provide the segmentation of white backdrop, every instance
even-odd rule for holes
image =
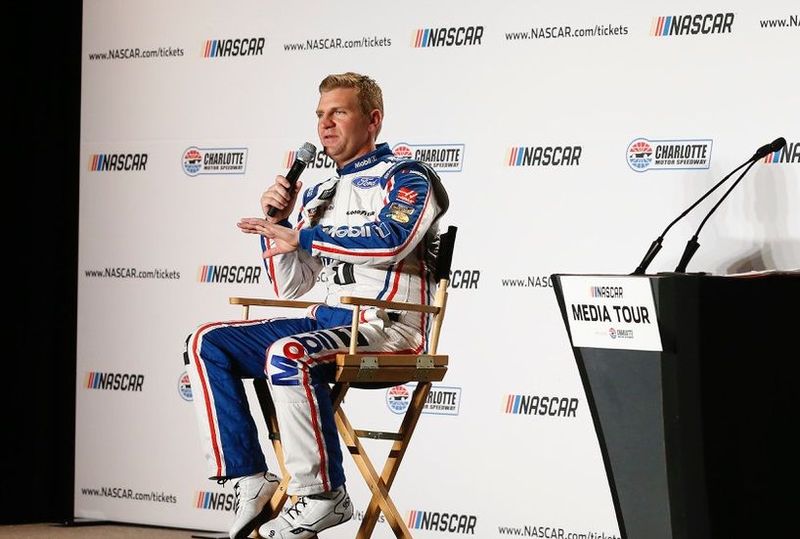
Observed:
[[[800,88],[800,18],[795,1],[598,3],[420,1],[388,5],[345,0],[290,6],[274,1],[157,1],[85,0],[83,19],[80,230],[76,429],[75,516],[211,530],[227,529],[233,490],[207,480],[182,360],[183,340],[200,323],[240,316],[226,301],[230,295],[273,295],[261,266],[259,242],[237,231],[238,218],[259,214],[259,196],[305,140],[316,144],[315,115],[318,83],[326,74],[351,70],[371,74],[383,87],[387,115],[380,140],[412,151],[457,149],[457,159],[437,164],[452,202],[443,224],[459,226],[449,311],[439,350],[451,355],[451,371],[435,391],[456,396],[451,407],[427,410],[392,492],[402,514],[454,514],[476,519],[473,533],[412,529],[415,536],[540,537],[619,533],[591,417],[548,276],[553,273],[630,273],[651,242],[675,216],[762,145],[782,135],[789,142],[784,153],[757,164],[700,232],[700,248],[687,269],[721,274],[800,267]],[[673,270],[687,241],[723,189],[671,230],[649,273]],[[375,426],[398,421],[384,391],[352,393],[346,404],[354,418]],[[506,402],[515,395],[578,400],[572,416],[507,413]],[[508,164],[512,151],[571,147],[572,162]],[[707,157],[692,166],[658,163],[658,145],[673,150],[701,141]],[[354,466],[345,456],[351,495],[360,518],[370,496]],[[670,18],[678,32],[655,36],[661,16],[689,17],[700,31]],[[303,173],[308,184],[334,172],[324,161]],[[235,166],[217,170],[191,161],[214,155]],[[451,34],[453,40],[414,41],[428,29]],[[353,537],[358,518],[325,536]],[[249,54],[214,54],[214,44],[240,48]],[[253,278],[208,279],[210,266],[220,274]],[[628,158],[648,149],[640,170]],[[394,536],[381,522],[374,537]]]

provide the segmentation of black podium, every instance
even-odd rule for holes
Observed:
[[[743,276],[716,276],[684,274],[662,274],[651,276],[553,275],[554,288],[571,343],[599,441],[622,537],[630,539],[694,539],[750,537],[781,537],[800,526],[800,516],[794,513],[800,487],[795,480],[798,451],[793,442],[800,421],[795,410],[796,365],[800,360],[800,275],[791,271]],[[605,287],[609,278],[613,284],[650,285],[662,350],[621,349],[575,341],[576,332],[589,323],[602,328],[602,317],[597,320],[598,307],[591,310],[586,303],[603,303],[605,296],[624,304],[623,288]],[[599,297],[565,298],[564,283],[571,290],[591,290]],[[614,338],[635,330],[618,330],[613,307],[608,330]],[[608,340],[609,345],[618,346],[619,340]]]

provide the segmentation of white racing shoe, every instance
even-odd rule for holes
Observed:
[[[343,485],[337,489],[331,492],[300,497],[292,507],[274,519],[266,523],[259,528],[259,533],[262,538],[269,539],[308,539],[316,536],[316,534],[326,529],[350,520],[353,514],[353,506]]]
[[[268,518],[270,509],[269,502],[279,485],[280,479],[269,471],[249,476],[234,479],[235,507],[235,519],[229,533],[230,539],[246,539],[250,534],[254,530]]]

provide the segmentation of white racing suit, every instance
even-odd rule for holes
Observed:
[[[318,278],[327,285],[326,301],[307,310],[305,318],[255,320],[211,323],[202,326],[188,337],[185,357],[192,386],[195,406],[212,478],[238,477],[268,470],[243,388],[242,378],[266,377],[275,404],[287,469],[291,476],[288,492],[294,495],[309,495],[335,489],[344,483],[342,456],[328,389],[335,370],[335,354],[349,350],[352,307],[339,305],[339,297],[346,295],[404,302],[430,303],[433,283],[430,252],[435,249],[436,221],[447,210],[448,198],[436,173],[424,163],[395,157],[386,143],[339,170],[338,175],[305,190],[296,228],[300,230],[300,249],[264,261],[276,297],[294,299],[312,289]],[[372,308],[361,310],[358,351],[418,353],[427,348],[428,316],[417,313],[385,312]]]

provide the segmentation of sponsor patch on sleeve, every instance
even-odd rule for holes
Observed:
[[[405,203],[410,205],[414,205],[418,197],[418,193],[412,189],[405,187],[401,187],[398,191],[396,197],[397,201]]]
[[[410,216],[415,212],[414,208],[407,206],[403,204],[396,203],[392,203],[389,209],[390,214],[390,218],[395,221],[404,224],[410,222]]]

